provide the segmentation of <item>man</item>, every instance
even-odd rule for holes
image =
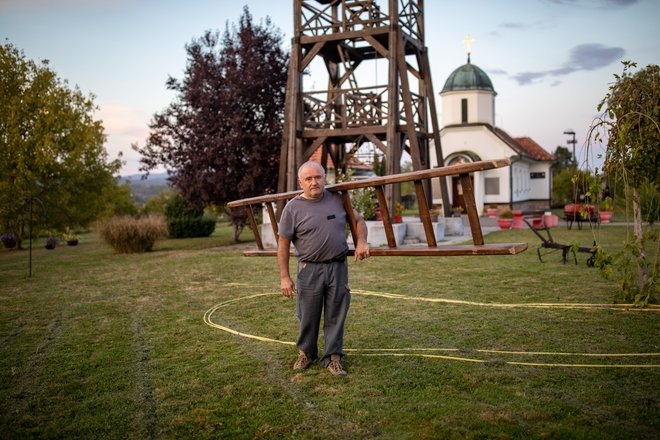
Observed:
[[[344,323],[349,309],[350,295],[346,257],[348,250],[345,229],[347,218],[341,196],[325,190],[325,171],[319,163],[311,161],[303,164],[298,171],[298,181],[303,193],[290,201],[283,210],[279,226],[278,261],[281,278],[281,291],[284,296],[290,298],[296,293],[296,310],[299,321],[299,334],[297,344],[299,354],[293,368],[298,371],[307,368],[319,357],[317,344],[322,310],[324,319],[324,353],[320,362],[332,375],[346,377],[347,373],[342,369]],[[357,242],[355,250],[355,261],[370,257],[367,242],[367,227],[361,216],[353,209],[357,222]],[[289,249],[292,241],[298,255],[297,291],[289,273]]]

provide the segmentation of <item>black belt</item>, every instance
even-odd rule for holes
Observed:
[[[325,264],[339,262],[345,262],[346,260],[346,254],[341,254],[341,255],[334,257],[334,258],[322,261],[302,261],[308,263],[321,264]]]

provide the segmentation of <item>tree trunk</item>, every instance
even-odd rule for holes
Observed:
[[[239,242],[239,238],[244,228],[244,225],[237,223],[232,223],[233,237],[234,242],[237,243]]]
[[[639,252],[637,271],[637,282],[640,295],[645,292],[645,288],[648,282],[648,264],[646,260],[646,254],[644,246],[643,229],[643,221],[642,217],[639,191],[636,187],[633,191],[633,211],[634,235],[635,245]]]

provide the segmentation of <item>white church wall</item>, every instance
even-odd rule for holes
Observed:
[[[530,191],[529,198],[533,200],[544,200],[550,198],[551,176],[550,164],[546,162],[531,163],[529,167],[530,177]]]
[[[515,162],[511,165],[512,189],[512,202],[517,202],[524,201],[529,199],[530,189],[529,168],[529,164],[525,162],[519,161],[520,162]]]

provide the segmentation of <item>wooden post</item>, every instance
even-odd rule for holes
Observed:
[[[463,196],[469,221],[473,239],[473,243],[476,245],[483,245],[484,243],[483,235],[481,230],[479,217],[477,212],[474,193],[472,184],[472,180],[469,174],[465,173],[459,176],[463,192]]]
[[[394,236],[392,222],[390,218],[390,215],[384,190],[383,185],[379,185],[375,187],[380,209],[380,211],[386,235],[388,246],[392,248],[396,247],[396,241]]]
[[[256,243],[259,250],[263,250],[264,249],[260,234],[256,223],[253,211],[252,205],[248,205],[245,209],[246,209],[253,234],[254,234]]]

